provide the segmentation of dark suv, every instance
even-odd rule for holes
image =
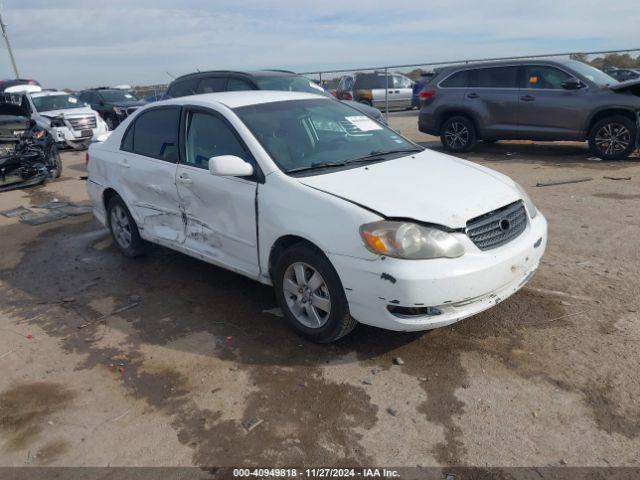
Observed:
[[[114,129],[129,115],[142,106],[146,104],[146,102],[137,98],[134,94],[128,91],[114,88],[97,88],[81,91],[78,95],[79,100],[89,105],[93,110],[97,111],[107,124],[110,130]]]
[[[163,98],[175,98],[190,95],[228,91],[251,90],[267,90],[305,92],[333,97],[330,93],[304,76],[292,72],[279,70],[266,70],[249,72],[233,71],[211,71],[188,74],[175,79],[169,86]],[[379,110],[370,106],[351,101],[343,101],[347,104],[379,122],[386,123],[382,114]]]
[[[638,121],[640,109],[640,80],[620,83],[605,73],[579,61],[523,60],[514,62],[482,63],[449,67],[439,70],[420,92],[421,108],[419,118],[419,131],[439,136],[445,148],[454,152],[470,151],[478,140],[493,142],[504,139],[547,141],[587,141],[594,156],[608,160],[627,158],[638,145]]]

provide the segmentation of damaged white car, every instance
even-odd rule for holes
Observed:
[[[31,118],[35,120],[38,125],[49,132],[58,145],[65,145],[77,149],[86,147],[91,141],[108,132],[108,127],[96,111],[78,100],[75,96],[63,91],[49,90],[24,92],[29,103],[31,111]]]
[[[110,228],[116,245],[128,257],[143,254],[148,242],[160,244],[274,286],[283,313],[294,330],[314,341],[329,342],[348,334],[358,322],[398,331],[426,330],[447,325],[487,309],[518,291],[534,274],[547,244],[547,223],[522,188],[508,177],[484,167],[420,147],[389,128],[332,99],[304,93],[260,91],[243,91],[191,96],[155,103],[133,114],[103,142],[90,145],[87,184],[96,217]]]

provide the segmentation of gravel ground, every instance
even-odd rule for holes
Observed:
[[[549,245],[539,271],[527,287],[493,309],[449,327],[420,334],[394,333],[361,326],[349,337],[328,347],[310,344],[290,333],[281,317],[268,312],[276,306],[271,288],[158,246],[144,259],[129,260],[117,253],[107,233],[89,214],[68,217],[34,227],[0,215],[3,250],[0,262],[0,465],[128,466],[193,465],[391,465],[395,466],[440,465],[508,466],[553,465],[640,465],[639,296],[640,158],[611,163],[590,160],[584,144],[508,143],[481,146],[466,158],[508,174],[525,186],[550,223]],[[44,186],[0,194],[0,212],[21,206],[32,209],[52,199],[84,203],[84,154],[65,151],[63,177]],[[415,113],[392,115],[391,124],[410,138],[437,149],[436,139],[417,133]],[[590,182],[536,188],[537,181],[592,177]]]

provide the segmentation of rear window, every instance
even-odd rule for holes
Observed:
[[[198,86],[197,91],[199,94],[220,92],[225,91],[226,87],[226,83],[227,79],[223,77],[212,77],[208,78],[203,78],[200,82]]]
[[[135,120],[126,133],[121,146],[123,150],[141,155],[174,163],[178,161],[178,139],[180,108],[166,107],[151,110],[141,113]]]
[[[171,84],[167,93],[167,97],[176,98],[184,96],[192,95],[196,93],[198,79],[187,79],[175,81]]]
[[[469,86],[473,87],[488,88],[517,88],[517,77],[518,67],[514,66],[508,67],[498,67],[484,68],[473,71],[469,79]]]
[[[375,74],[358,74],[355,80],[354,89],[384,89],[388,87],[386,82],[385,75]],[[393,88],[393,78],[389,74],[388,83],[389,88]]]
[[[450,76],[444,80],[441,84],[442,87],[449,88],[462,88],[467,86],[468,82],[469,73],[466,69],[455,73]]]

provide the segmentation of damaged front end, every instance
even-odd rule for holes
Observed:
[[[59,157],[51,140],[46,132],[36,126],[34,121],[23,115],[20,108],[20,97],[3,93],[0,102],[0,191],[8,190],[42,183],[51,176],[57,176],[60,170]]]

